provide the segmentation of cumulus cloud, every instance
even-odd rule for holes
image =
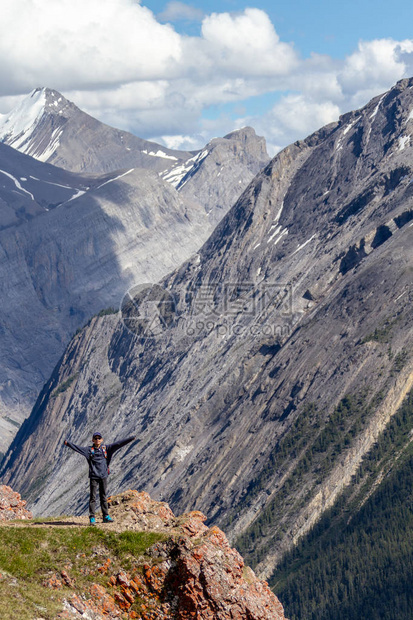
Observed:
[[[397,42],[391,39],[381,39],[367,42],[361,41],[358,46],[358,50],[347,58],[343,68],[339,75],[339,80],[343,90],[346,93],[354,93],[354,91],[362,89],[369,85],[369,87],[379,87],[402,78],[407,67],[401,58],[401,51],[412,53],[412,41]]]
[[[204,48],[216,68],[243,75],[262,76],[284,75],[291,71],[297,63],[298,59],[291,44],[281,42],[267,14],[261,10],[248,7],[242,14],[234,15],[227,13],[214,13],[203,20],[202,27],[202,34],[205,44]]]
[[[285,94],[268,112],[259,117],[245,117],[237,121],[238,127],[249,123],[268,139],[268,151],[274,154],[293,141],[304,138],[317,129],[338,119],[341,114],[362,106],[375,96],[385,91],[401,78],[408,76],[413,69],[413,40],[397,41],[390,39],[381,39],[370,41],[360,41],[357,50],[341,61],[334,60],[326,56],[312,55],[310,59],[303,60],[290,75],[286,83],[286,88],[298,92]]]
[[[151,11],[132,0],[62,0],[3,0],[0,24],[1,89],[5,95],[24,91],[40,84],[45,84],[62,89],[96,87],[119,84],[138,79],[157,79],[169,76],[182,59],[181,37],[170,26],[158,23]]]
[[[249,118],[239,122],[240,126],[251,123],[253,119],[256,132],[266,136],[268,144],[268,151],[273,155],[286,145],[300,138],[304,138],[312,132],[325,125],[337,120],[340,114],[340,107],[330,101],[318,102],[310,99],[304,94],[290,94],[280,99],[267,114],[255,119]]]
[[[304,59],[299,56],[292,44],[281,40],[267,14],[258,8],[249,8],[237,13],[214,13],[202,16],[200,11],[183,2],[170,1],[164,12],[157,17],[137,0],[14,0],[3,0],[0,28],[0,112],[8,112],[21,95],[40,85],[60,90],[80,107],[105,122],[176,147],[186,145],[197,148],[214,135],[222,135],[243,124],[250,124],[270,141],[273,151],[296,139],[304,137],[322,125],[337,119],[340,114],[361,105],[413,71],[413,40],[397,41],[386,39],[360,42],[357,49],[345,59],[337,60],[325,55],[314,54]],[[247,100],[273,93],[274,101],[262,116],[247,116],[240,111]],[[202,20],[199,36],[185,36],[163,21]],[[217,113],[205,119],[203,112],[215,106]],[[220,114],[219,106],[228,106]]]

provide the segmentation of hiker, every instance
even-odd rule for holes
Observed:
[[[83,455],[88,460],[89,468],[90,490],[89,513],[89,518],[91,526],[96,524],[95,512],[97,495],[97,490],[99,489],[100,504],[104,523],[112,523],[113,519],[109,515],[107,497],[107,480],[109,473],[109,465],[114,453],[122,447],[136,439],[136,437],[132,437],[107,445],[103,445],[103,438],[100,432],[94,432],[92,440],[94,445],[84,447],[78,446],[69,441],[65,440],[63,444]]]

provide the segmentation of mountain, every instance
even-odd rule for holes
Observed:
[[[210,220],[217,224],[236,200],[251,180],[269,161],[264,138],[257,136],[251,127],[247,127],[233,132],[221,138],[216,138],[206,145],[204,149],[182,164],[176,163],[167,171],[160,174],[164,179],[174,185],[179,193],[202,204],[208,213]]]
[[[272,578],[272,585],[286,607],[286,613],[291,620],[308,620],[318,618],[325,620],[356,620],[360,618],[410,618],[413,601],[412,583],[413,579],[413,506],[411,500],[411,491],[413,483],[413,445],[412,441],[413,409],[413,390],[361,464],[353,482],[324,515],[314,529],[300,541],[296,548],[286,555]]]
[[[200,246],[254,175],[268,160],[264,139],[257,137],[252,129],[246,128],[212,141],[199,155],[169,150],[103,124],[83,112],[57,92],[49,89],[35,89],[15,110],[0,120],[0,230],[10,228],[0,267],[0,277],[4,281],[3,292],[12,299],[4,307],[5,318],[0,315],[2,354],[0,361],[0,430],[0,453],[4,452],[22,421],[29,412],[41,387],[61,355],[71,335],[96,312],[113,305],[117,308],[123,296],[130,286],[157,280],[184,260]],[[92,220],[100,221],[103,202],[106,216],[100,227],[92,225]],[[173,183],[161,180],[173,168]],[[76,171],[65,170],[48,164],[46,160]],[[46,257],[46,246],[54,255]],[[46,219],[34,219],[47,213]],[[81,273],[83,263],[89,266]],[[75,220],[66,214],[69,209]],[[12,229],[25,223],[24,228]]]
[[[0,404],[0,452],[4,452],[22,421],[29,413],[42,386],[62,354],[73,333],[87,322],[92,315],[108,307],[118,308],[123,296],[130,287],[140,283],[156,281],[198,249],[213,228],[203,207],[180,196],[173,187],[153,172],[137,169],[94,175],[75,174],[36,160],[0,143],[0,284],[3,302],[0,314]]]
[[[50,618],[91,618],[98,620],[113,618],[152,620],[188,620],[195,617],[201,620],[231,620],[235,618],[254,620],[285,620],[282,606],[265,582],[260,581],[235,550],[230,548],[224,533],[215,527],[209,528],[204,525],[205,517],[201,512],[190,512],[176,517],[167,504],[153,501],[147,493],[138,493],[132,490],[110,498],[110,508],[116,522],[109,525],[103,524],[93,528],[87,527],[87,518],[60,517],[52,520],[1,525],[2,547],[0,554],[0,612],[3,620],[12,620],[17,617],[33,618],[40,612]],[[8,487],[0,486],[0,523],[3,511],[22,518],[21,498]]]
[[[0,140],[16,149],[37,159],[74,172],[105,173],[116,169],[140,167],[156,171],[163,171],[176,162],[184,162],[194,154],[182,151],[174,151],[137,137],[127,132],[115,129],[93,118],[81,110],[57,91],[47,88],[37,88],[30,93],[15,109],[0,119]]]
[[[169,501],[174,510],[199,509],[209,514],[210,522],[221,526],[261,576],[271,577],[278,563],[352,482],[361,464],[399,409],[413,385],[412,330],[413,197],[412,180],[413,80],[403,80],[382,96],[281,152],[258,174],[198,252],[155,286],[133,291],[123,302],[120,315],[97,317],[73,338],[2,462],[2,479],[26,495],[34,513],[81,512],[85,507],[82,473],[74,481],[75,461],[63,453],[62,440],[88,441],[96,422],[108,441],[128,433],[141,437],[139,452],[120,456],[112,480],[115,490],[129,484]]]
[[[0,141],[33,157],[73,172],[100,174],[120,169],[139,168],[155,171],[186,195],[200,203],[210,215],[212,223],[216,224],[232,205],[258,171],[269,161],[264,138],[257,137],[252,127],[232,132],[223,138],[214,139],[199,152],[191,152],[172,150],[158,144],[144,140],[128,132],[113,128],[88,115],[58,92],[48,88],[38,88],[33,91],[9,114],[0,119]]]
[[[57,207],[62,204],[69,201],[104,182],[104,179],[91,176],[75,174],[41,163],[34,159],[25,156],[10,147],[0,143],[0,230],[20,224]],[[111,179],[108,174],[107,179]]]

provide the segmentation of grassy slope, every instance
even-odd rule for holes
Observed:
[[[131,570],[149,547],[165,537],[159,534],[150,532],[131,532],[115,533],[97,528],[85,527],[41,527],[33,525],[19,526],[0,526],[0,619],[5,620],[14,620],[18,618],[36,618],[40,616],[46,620],[56,619],[56,614],[63,609],[62,600],[69,597],[74,591],[64,585],[60,591],[44,587],[45,580],[65,569],[76,583],[76,591],[85,591],[94,583],[107,586],[108,577],[97,570],[107,559],[111,558],[111,572],[118,570]],[[139,610],[139,600],[134,605]]]

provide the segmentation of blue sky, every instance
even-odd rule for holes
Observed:
[[[385,2],[378,0],[349,0],[342,2],[323,0],[296,0],[277,2],[259,0],[247,2],[237,0],[207,1],[197,0],[189,4],[205,13],[241,11],[248,7],[255,7],[263,10],[268,14],[282,40],[294,42],[295,46],[306,57],[313,52],[330,55],[341,58],[355,49],[359,40],[391,37],[395,39],[404,39],[412,36],[413,3],[407,1]],[[156,14],[161,14],[169,3],[162,0],[147,0],[142,3]],[[178,21],[174,23],[179,31],[193,34],[196,30],[196,25]]]
[[[104,0],[4,0],[0,26],[0,113],[7,113],[24,95],[39,85],[57,89],[83,109],[103,121],[173,148],[199,149],[210,139],[249,124],[266,138],[271,153],[338,118],[340,114],[359,107],[389,88],[399,79],[413,75],[413,3],[401,0],[386,3],[369,0],[338,2],[294,0],[280,2],[227,0],[220,1]]]

